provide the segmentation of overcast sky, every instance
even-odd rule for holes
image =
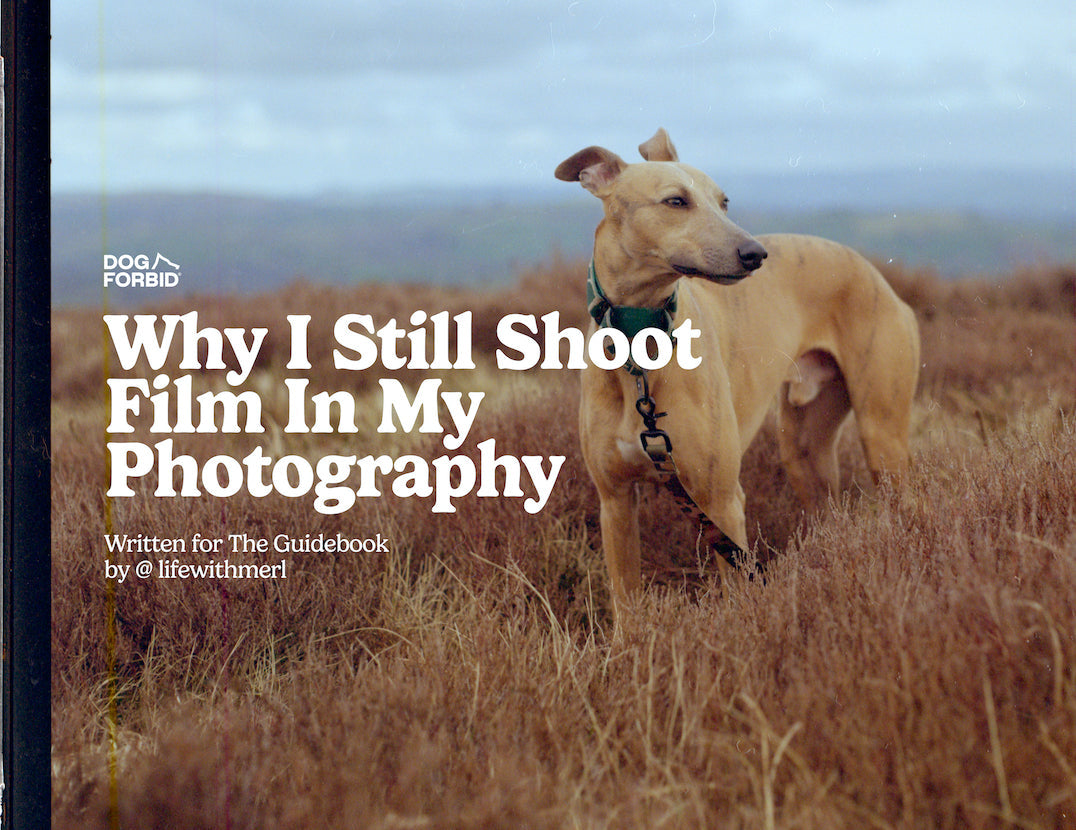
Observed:
[[[1073,171],[1076,155],[1076,17],[1071,0],[944,2],[937,0],[681,0],[664,4],[646,0],[452,0],[436,3],[413,0],[171,0],[60,0],[52,3],[53,185],[56,191],[158,189],[305,195],[326,192],[469,185],[548,186],[556,163],[585,145],[602,144],[626,157],[660,125],[668,128],[683,157],[710,172],[855,171],[878,167],[940,170],[986,167]]]

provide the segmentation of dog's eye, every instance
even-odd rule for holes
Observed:
[[[684,208],[688,206],[687,200],[679,196],[673,196],[663,200],[663,204],[676,208]]]
[[[729,199],[726,197],[721,200],[721,209],[727,212],[729,203]]]

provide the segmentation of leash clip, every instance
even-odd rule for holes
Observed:
[[[643,431],[640,435],[641,444],[644,451],[650,459],[658,472],[666,474],[674,474],[678,473],[672,454],[672,444],[668,434],[661,430],[652,429]]]
[[[640,434],[641,446],[654,465],[655,469],[662,474],[674,475],[678,473],[672,454],[672,442],[668,434],[657,427],[656,423],[658,418],[667,416],[666,412],[656,412],[656,403],[650,394],[647,374],[645,370],[635,377],[639,396],[636,402],[636,408],[643,420],[645,428]]]
[[[661,417],[664,417],[669,413],[665,412],[655,413],[656,403],[652,397],[647,392],[638,398],[635,405],[637,411],[642,417],[647,428],[651,430],[655,429],[656,420]]]

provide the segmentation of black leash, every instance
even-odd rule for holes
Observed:
[[[659,412],[649,387],[648,370],[638,367],[629,359],[623,368],[636,378],[637,398],[635,407],[643,421],[644,428],[640,434],[642,448],[662,478],[664,487],[673,495],[682,513],[693,516],[700,524],[700,537],[704,538],[709,549],[714,551],[733,567],[739,568],[746,557],[745,553],[706,516],[683,486],[673,455],[673,445],[670,436],[656,424],[658,419],[667,416],[668,412]],[[677,295],[675,290],[660,308],[649,309],[612,305],[599,283],[593,261],[588,268],[588,311],[599,327],[615,327],[630,339],[644,328],[656,328],[668,334],[672,328],[672,319],[677,307]]]

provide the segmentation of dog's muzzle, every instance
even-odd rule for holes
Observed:
[[[741,244],[737,249],[737,257],[743,270],[739,273],[714,273],[701,270],[693,267],[671,263],[673,269],[682,276],[698,277],[724,285],[734,284],[761,267],[768,254],[764,247],[753,238]]]

